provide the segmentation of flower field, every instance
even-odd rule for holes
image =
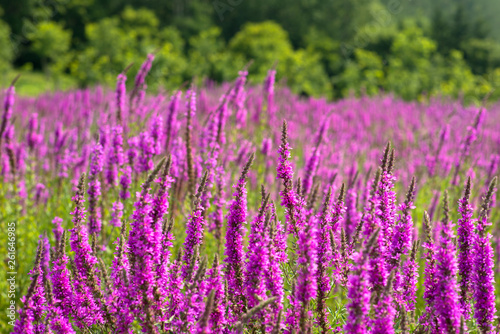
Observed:
[[[271,69],[263,85],[249,86],[246,69],[241,71],[235,82],[218,85],[208,82],[202,87],[185,85],[173,92],[148,93],[145,80],[155,56],[149,56],[127,89],[126,70],[118,76],[115,91],[100,87],[48,94],[33,98],[16,97],[14,83],[3,94],[4,108],[0,126],[0,218],[4,232],[0,236],[4,272],[17,275],[13,300],[9,295],[9,281],[0,280],[0,307],[5,311],[15,299],[15,318],[0,314],[0,332],[8,333],[498,333],[497,309],[500,303],[495,283],[499,278],[500,233],[496,181],[500,159],[500,104],[477,107],[436,99],[427,103],[405,102],[391,96],[349,98],[334,102],[297,96],[274,82],[276,72]]]

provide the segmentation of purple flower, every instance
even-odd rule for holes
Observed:
[[[132,182],[132,170],[130,166],[125,166],[122,170],[122,174],[120,180],[120,184],[121,186],[119,195],[121,200],[125,200],[130,197],[129,188]]]
[[[398,301],[404,303],[406,311],[414,311],[415,309],[417,286],[419,274],[418,271],[419,266],[416,260],[416,256],[418,243],[416,241],[413,246],[412,251],[409,257],[404,264],[402,270],[401,279],[397,287],[395,285],[395,290],[397,290],[396,299],[397,297]]]
[[[472,282],[474,259],[473,251],[474,235],[474,230],[473,209],[469,202],[471,189],[471,179],[469,178],[465,189],[464,196],[459,201],[459,212],[461,216],[458,220],[457,236],[458,258],[458,267],[460,278],[459,287],[460,285],[460,302],[464,318],[469,319],[471,310],[470,305],[472,290]]]
[[[41,237],[39,244],[34,268],[30,271],[31,281],[27,294],[20,299],[24,303],[23,308],[19,311],[20,315],[16,321],[13,330],[12,334],[28,334],[43,333],[45,330],[45,323],[43,320],[47,311],[46,300],[46,294],[44,286],[42,263],[41,263],[44,252],[45,243]]]
[[[104,319],[98,302],[94,297],[94,291],[98,290],[100,286],[100,280],[95,274],[97,270],[96,267],[98,261],[90,245],[87,231],[84,226],[85,220],[84,191],[84,176],[82,176],[79,181],[76,194],[73,198],[75,205],[75,209],[71,213],[73,217],[74,228],[70,230],[71,234],[70,239],[70,245],[72,250],[75,254],[74,258],[75,276],[74,283],[75,289],[75,293],[73,305],[78,319],[77,325],[81,328],[84,326],[91,326],[97,323],[103,323]]]
[[[389,247],[389,245],[394,239],[394,229],[396,217],[396,203],[395,192],[393,191],[395,178],[392,174],[387,171],[383,171],[378,190],[378,196],[380,201],[378,209],[376,211],[380,224],[382,241],[385,247]],[[407,226],[411,221],[402,221],[403,226]],[[410,219],[406,215],[401,218],[404,220]]]
[[[123,204],[119,201],[112,203],[112,208],[111,215],[112,219],[110,220],[110,224],[115,227],[120,227],[121,225],[121,220],[123,216],[123,208],[124,208]]]
[[[55,226],[55,228],[53,230],[54,235],[56,243],[57,246],[60,243],[62,234],[63,234],[64,229],[63,229],[61,224],[63,221],[63,219],[59,217],[55,217],[52,221],[52,222]]]
[[[147,172],[153,170],[153,161],[152,159],[155,153],[154,141],[152,137],[146,132],[142,132],[139,136],[138,148],[140,153],[138,157],[138,172]]]
[[[210,322],[212,330],[216,332],[220,332],[226,323],[226,304],[225,302],[226,298],[224,284],[224,277],[222,272],[222,268],[219,264],[218,257],[216,256],[210,273],[209,284],[208,289],[214,291],[214,302],[210,316]]]
[[[330,279],[327,272],[327,265],[332,261],[332,253],[330,235],[330,231],[331,227],[329,223],[330,213],[332,206],[332,189],[330,187],[325,198],[321,214],[318,218],[319,224],[318,223],[317,246],[317,295],[317,307],[318,319],[322,332],[326,332],[328,330],[327,325],[328,317],[325,300],[330,288]]]
[[[15,91],[15,87],[11,85],[6,91],[4,99],[4,112],[2,117],[2,121],[0,127],[0,143],[7,126],[8,122],[10,119],[12,115],[12,107],[14,103]]]
[[[355,334],[363,334],[368,333],[367,326],[369,323],[369,319],[368,315],[370,308],[370,302],[371,294],[368,288],[368,270],[365,256],[361,253],[353,253],[353,260],[355,264],[348,279],[347,289],[348,287],[347,296],[350,300],[346,306],[347,312],[347,317],[344,329],[346,333]]]
[[[391,291],[392,287],[390,278],[388,281],[386,286],[382,292],[373,308],[373,316],[371,322],[371,334],[394,334],[394,320],[396,312],[394,307],[394,303]]]
[[[415,189],[415,178],[413,178],[407,194],[405,202],[401,204],[399,208],[401,212],[398,217],[392,236],[392,241],[389,250],[390,262],[392,265],[389,270],[392,270],[402,254],[406,255],[410,250],[412,241],[413,229],[413,223],[410,209],[413,209],[413,200]]]
[[[248,251],[246,253],[246,259],[244,277],[244,284],[247,301],[247,305],[249,309],[255,307],[262,300],[266,299],[266,292],[264,276],[265,270],[269,265],[269,234],[267,230],[270,218],[268,214],[266,220],[266,213],[268,209],[268,197],[262,199],[262,203],[258,214],[251,223]]]
[[[308,224],[301,229],[297,243],[297,282],[294,290],[290,298],[290,302],[292,307],[287,314],[287,321],[288,327],[286,333],[290,333],[294,330],[306,333],[311,327],[310,320],[312,316],[312,312],[308,308],[310,301],[316,298],[317,292],[317,232],[317,226],[318,224],[317,217],[312,216]]]
[[[154,54],[148,54],[146,59],[141,66],[141,67],[138,72],[135,79],[135,84],[134,91],[140,89],[144,84],[145,78],[151,69],[153,60],[154,60],[155,56]]]
[[[69,269],[67,268],[69,260],[65,250],[65,243],[64,240],[61,244],[62,248],[58,250],[55,260],[53,260],[53,267],[50,273],[54,298],[59,301],[59,306],[64,317],[69,317],[73,312],[73,305],[74,291],[71,282],[71,277]]]
[[[178,91],[171,96],[170,102],[168,108],[168,113],[166,125],[166,140],[165,149],[169,149],[171,138],[176,135],[178,130],[179,124],[177,120],[177,114],[179,107],[180,100],[182,95],[182,91]]]
[[[127,78],[125,74],[124,73],[120,73],[117,78],[116,91],[115,90],[116,97],[117,119],[118,122],[121,122],[122,115],[125,110],[126,88],[126,82]]]
[[[492,235],[486,231],[487,226],[492,224],[488,222],[488,214],[493,196],[496,190],[496,182],[497,178],[495,177],[490,184],[488,191],[483,201],[476,229],[476,233],[473,244],[474,264],[474,274],[473,279],[475,306],[474,318],[476,319],[481,333],[489,333],[493,331],[493,322],[495,318],[496,309],[495,304],[495,277],[493,269],[494,265],[492,246],[490,240]]]
[[[232,91],[233,103],[236,107],[236,126],[238,129],[246,127],[247,108],[246,110],[245,103],[246,97],[245,86],[244,88],[248,75],[248,71],[240,71],[236,80],[234,90]]]
[[[163,137],[164,136],[162,127],[163,125],[163,121],[162,117],[158,116],[154,117],[153,117],[150,128],[150,135],[153,141],[153,152],[156,156],[157,155],[161,154],[162,151]]]
[[[319,164],[319,159],[320,155],[319,148],[317,147],[316,146],[312,154],[307,162],[305,171],[304,180],[303,178],[302,193],[304,194],[308,194],[312,186],[313,178]]]
[[[156,232],[152,223],[152,200],[151,196],[147,191],[148,186],[143,184],[143,191],[137,193],[137,199],[134,205],[135,209],[132,215],[131,228],[128,241],[128,247],[130,250],[131,264],[130,268],[131,272],[130,282],[128,288],[129,298],[134,301],[134,312],[137,316],[140,313],[148,315],[148,319],[144,318],[141,322],[142,329],[147,333],[153,332],[153,319],[149,319],[152,312],[153,289],[156,284],[155,273],[156,264],[159,263],[159,258],[160,254],[158,251],[160,244],[159,235],[161,234]]]
[[[116,185],[118,180],[118,170],[124,163],[123,138],[123,128],[120,126],[116,126],[112,128],[111,146],[107,154],[107,169],[106,173],[107,183],[110,185]]]
[[[264,90],[266,94],[267,98],[267,110],[270,115],[273,115],[274,109],[273,103],[274,99],[274,86],[275,82],[276,70],[275,69],[271,69],[270,71],[269,69],[264,85]]]
[[[92,151],[89,174],[88,192],[89,198],[89,231],[92,235],[94,233],[98,234],[101,229],[101,216],[100,207],[98,207],[98,203],[101,192],[101,184],[99,178],[100,173],[102,172],[103,166],[103,148],[100,143],[96,143]]]
[[[39,131],[38,120],[38,115],[37,113],[33,113],[30,117],[28,125],[28,132],[26,136],[26,140],[30,151],[32,151],[42,142],[43,138],[43,132],[39,133],[36,133]]]
[[[434,304],[440,328],[449,333],[458,333],[460,325],[461,310],[459,302],[457,282],[456,277],[458,272],[457,261],[455,257],[456,250],[453,241],[453,236],[452,224],[446,216],[441,225],[440,241],[436,255],[436,273],[437,287],[434,300]]]
[[[132,333],[131,324],[134,319],[134,317],[131,311],[131,301],[128,292],[130,264],[128,258],[129,250],[128,245],[125,240],[125,236],[123,231],[116,242],[116,249],[115,256],[112,263],[110,277],[113,287],[111,295],[110,310],[116,316],[117,322],[117,330],[121,333]]]
[[[225,248],[225,267],[228,284],[228,292],[234,314],[237,317],[242,311],[244,306],[243,283],[243,261],[244,257],[243,248],[243,244],[244,224],[246,224],[247,210],[247,201],[246,178],[254,157],[253,153],[248,160],[237,183],[233,186],[236,190],[233,194],[234,199],[232,200],[227,217],[226,243]]]
[[[267,323],[278,322],[279,314],[283,309],[284,287],[283,273],[280,264],[287,262],[286,245],[286,234],[282,227],[280,222],[277,218],[274,205],[271,205],[272,213],[272,222],[269,229],[269,249],[268,253],[269,255],[268,268],[265,269],[266,288],[270,293],[270,295],[278,297],[275,303],[269,306],[271,309],[267,315],[266,319]],[[277,324],[281,329],[282,323]]]
[[[192,258],[196,247],[198,247],[202,244],[204,236],[204,230],[206,223],[204,217],[204,209],[199,202],[193,210],[187,222],[186,227],[186,238],[184,244],[184,250],[183,261],[185,262],[185,266],[183,268],[182,276],[185,281],[192,265],[195,271],[197,268],[197,263],[191,263]]]

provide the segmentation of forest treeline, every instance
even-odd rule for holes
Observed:
[[[29,93],[37,92],[47,86],[59,88],[80,87],[98,84],[114,85],[117,74],[133,62],[129,74],[133,76],[148,53],[155,53],[155,60],[147,84],[153,89],[170,89],[190,80],[201,82],[207,79],[217,82],[232,80],[250,60],[249,79],[253,82],[261,82],[271,66],[277,66],[277,80],[289,86],[294,92],[308,96],[344,97],[350,94],[377,94],[381,92],[391,92],[408,100],[437,95],[464,99],[468,102],[479,102],[485,98],[498,99],[500,95],[500,38],[496,16],[500,15],[500,4],[494,1],[446,0],[416,2],[405,0],[287,0],[174,0],[166,1],[144,0],[0,0],[0,45],[0,70],[4,87],[19,72],[23,73],[24,82],[18,82]]]

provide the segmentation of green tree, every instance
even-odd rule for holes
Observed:
[[[10,28],[5,22],[0,20],[0,43],[3,47],[0,50],[0,72],[4,78],[5,74],[11,69],[11,63],[14,57],[14,48],[12,42],[10,38]]]
[[[43,69],[47,72],[50,66],[58,68],[55,72],[60,72],[61,68],[64,68],[69,60],[67,53],[70,47],[71,37],[71,32],[64,29],[61,24],[51,21],[44,21],[46,22],[41,22],[35,26],[33,31],[29,32],[27,36],[32,43],[31,50],[40,57]]]
[[[373,52],[361,49],[358,49],[354,51],[355,56],[353,61],[349,61],[344,72],[342,73],[339,87],[343,96],[346,96],[352,92],[359,96],[360,95],[365,93],[369,95],[373,95],[378,94],[383,86],[385,77],[383,59]]]
[[[254,80],[261,82],[267,74],[267,71],[277,62],[282,63],[293,54],[293,49],[288,37],[287,33],[279,24],[269,21],[259,23],[248,23],[233,37],[229,43],[229,51],[237,55],[253,61],[252,65],[249,72],[253,75]]]

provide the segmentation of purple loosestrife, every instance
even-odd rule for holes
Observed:
[[[307,333],[311,328],[312,311],[309,309],[311,301],[315,299],[317,295],[317,246],[318,234],[317,226],[318,224],[317,217],[312,216],[309,220],[307,225],[300,230],[299,237],[297,243],[297,251],[298,255],[297,262],[297,280],[293,294],[289,297],[292,307],[288,310],[286,323],[288,325],[286,333],[291,333],[295,330],[301,333]]]
[[[156,181],[158,183],[159,189],[156,195],[154,196],[152,204],[153,206],[151,214],[152,218],[152,222],[155,229],[158,230],[162,229],[164,216],[168,214],[169,202],[169,190],[174,179],[170,176],[170,172],[172,161],[171,155],[169,156],[159,177]]]
[[[120,236],[119,237],[116,242],[116,249],[115,256],[112,263],[110,277],[113,287],[111,295],[110,311],[117,317],[117,330],[121,333],[132,333],[131,324],[134,319],[134,317],[131,311],[131,300],[128,293],[127,288],[129,284],[129,276],[130,264],[128,259],[128,255],[130,252],[128,245],[125,239],[125,224],[123,224]]]
[[[217,241],[217,246],[219,250],[222,240],[222,230],[224,217],[223,213],[223,209],[226,203],[225,197],[225,193],[226,181],[225,172],[223,166],[217,166],[215,173],[215,182],[217,190],[214,199],[214,206],[215,208],[213,212],[209,214],[210,221],[213,221],[211,228]]]
[[[224,278],[221,265],[219,263],[219,259],[217,254],[216,254],[210,274],[209,283],[209,289],[214,291],[214,302],[210,316],[210,321],[211,327],[214,332],[220,332],[226,323],[226,298],[224,284]]]
[[[114,226],[115,227],[120,227],[122,223],[121,224],[121,220],[123,216],[123,211],[124,207],[122,202],[118,201],[112,203],[111,216],[110,225]]]
[[[474,315],[481,333],[491,333],[493,330],[493,323],[495,319],[496,308],[495,305],[495,275],[493,270],[494,264],[493,255],[493,251],[491,243],[491,234],[486,231],[488,225],[492,225],[488,221],[488,214],[493,196],[496,190],[497,177],[495,177],[490,184],[486,196],[484,197],[477,224],[473,247],[474,261],[473,281],[474,293],[473,293],[475,302],[474,307]]]
[[[12,115],[12,108],[14,103],[15,93],[15,88],[13,84],[11,84],[7,89],[5,94],[4,101],[4,110],[0,126],[0,144],[1,144],[3,137],[5,131],[6,131],[8,123]]]
[[[245,304],[243,288],[243,271],[244,261],[243,244],[244,224],[246,224],[247,210],[247,200],[246,179],[249,171],[254,159],[254,154],[251,154],[237,182],[234,186],[235,190],[227,217],[226,243],[225,246],[225,273],[228,284],[228,292],[234,317],[244,313],[245,308]]]
[[[355,188],[352,182],[346,193],[345,199],[346,209],[346,216],[344,221],[344,225],[347,239],[348,241],[352,241],[356,232],[356,228],[358,225],[361,217],[356,208],[358,196]]]
[[[50,322],[50,328],[54,334],[72,334],[76,333],[73,328],[69,320],[60,314],[60,309],[56,308],[51,317]]]
[[[347,288],[347,296],[350,300],[346,306],[347,312],[347,316],[344,331],[351,334],[363,334],[368,333],[367,327],[369,323],[369,319],[368,314],[370,310],[370,302],[371,294],[368,286],[369,280],[368,275],[367,256],[362,252],[358,253],[354,253],[353,256],[354,265],[348,279]]]
[[[368,263],[368,271],[369,285],[372,291],[375,292],[382,293],[385,288],[387,284],[387,279],[389,274],[388,269],[389,266],[384,255],[386,254],[386,249],[382,241],[382,237],[379,235],[374,246],[370,249]]]
[[[118,181],[118,171],[123,165],[125,161],[123,146],[123,128],[120,126],[116,126],[111,129],[112,133],[111,140],[111,146],[107,153],[107,163],[106,178],[108,185],[112,186],[116,186]]]
[[[141,66],[141,67],[138,72],[135,79],[135,85],[134,89],[138,89],[139,88],[144,84],[145,78],[151,69],[153,60],[154,60],[155,56],[154,54],[148,54],[146,59]]]
[[[43,281],[45,285],[45,282],[49,279],[50,267],[50,260],[51,254],[54,250],[52,249],[51,251],[50,242],[45,232],[44,234],[40,236],[40,240],[43,244],[44,245],[43,249],[41,265],[41,269],[43,274]]]
[[[73,311],[73,298],[74,293],[71,281],[71,275],[69,269],[67,268],[69,260],[65,250],[67,241],[67,233],[64,231],[57,248],[53,262],[53,266],[50,274],[52,283],[53,294],[58,303],[64,317],[69,318]]]
[[[161,154],[162,150],[162,145],[164,140],[163,135],[164,137],[163,128],[163,121],[162,117],[158,116],[154,116],[151,122],[150,129],[150,135],[153,141],[153,150],[155,155],[157,155]]]
[[[377,190],[378,189],[382,170],[380,167],[376,172],[374,178],[371,183],[371,188],[364,209],[364,213],[361,221],[363,225],[363,234],[365,238],[368,238],[380,225],[376,211],[379,205],[380,198],[379,198]]]
[[[393,191],[394,187],[395,177],[392,175],[394,163],[394,150],[391,150],[390,157],[388,153],[390,149],[390,145],[388,143],[382,164],[382,172],[378,191],[378,195],[380,200],[378,210],[376,211],[380,223],[382,240],[384,246],[389,248],[389,245],[393,239],[396,216],[396,203],[395,192]]]
[[[393,273],[389,277],[386,285],[381,293],[377,298],[377,300],[373,308],[373,314],[371,322],[371,334],[394,334],[394,320],[396,312],[395,308],[392,293],[392,289]]]
[[[139,138],[140,137],[136,136],[128,139],[128,145],[129,147],[127,151],[128,164],[133,168],[134,172],[141,173],[142,171],[138,162],[139,152]]]
[[[196,111],[196,92],[191,88],[186,94],[187,101],[186,116],[186,130],[185,134],[186,146],[186,162],[188,182],[188,189],[192,196],[196,195],[195,194],[195,190],[196,184],[194,166],[193,167],[194,159],[192,143],[192,132],[193,128],[192,124],[192,120],[195,115]]]
[[[172,95],[168,107],[168,114],[166,122],[166,136],[165,149],[168,150],[171,142],[171,138],[176,135],[178,130],[179,126],[177,119],[177,113],[179,109],[180,100],[182,96],[182,91],[179,90]]]
[[[271,242],[269,238],[268,228],[271,216],[267,213],[268,209],[269,199],[270,194],[265,195],[265,191],[263,191],[263,197],[261,201],[261,206],[257,215],[251,223],[251,227],[248,244],[248,250],[245,255],[246,256],[244,278],[244,287],[247,300],[247,306],[250,309],[258,305],[260,301],[266,298],[265,277],[265,269],[269,267],[269,243]]]
[[[217,172],[216,168],[219,155],[219,148],[218,144],[214,142],[212,145],[212,149],[203,164],[204,168],[208,172],[208,176],[206,190],[203,192],[201,202],[202,200],[202,205],[207,211],[210,207],[212,195],[211,189],[214,187],[215,175]]]
[[[155,153],[154,143],[153,139],[148,132],[141,132],[139,136],[138,146],[139,150],[138,161],[138,170],[140,173],[144,172],[148,172],[152,170],[154,166],[153,161],[153,157]]]
[[[152,217],[153,207],[152,203],[153,201],[151,194],[149,193],[152,183],[158,174],[164,163],[164,158],[149,175],[147,179],[141,186],[141,192],[137,192],[137,198],[134,204],[135,209],[131,217],[131,227],[128,240],[128,247],[130,251],[130,281],[127,288],[129,297],[132,301],[133,312],[136,316],[141,315],[141,324],[142,330],[146,333],[157,333],[159,329],[155,326],[156,312],[154,308],[154,289],[156,285],[156,267],[159,263],[160,254],[159,250],[161,239],[161,231],[155,230]]]
[[[290,157],[290,149],[288,141],[287,121],[283,121],[282,134],[282,143],[278,150],[279,156],[277,170],[277,178],[283,180],[283,186],[284,188],[280,193],[282,200],[281,205],[286,208],[286,223],[288,232],[294,234],[297,239],[299,231],[304,225],[305,221],[305,215],[304,208],[305,204],[303,198],[297,195],[294,190],[292,181],[293,179],[293,170],[291,162],[289,161]]]
[[[345,185],[342,183],[340,190],[339,195],[331,211],[331,214],[329,218],[330,248],[332,256],[333,276],[334,280],[343,286],[347,285],[347,273],[349,269],[348,266],[349,255],[347,254],[346,243],[342,244],[342,236],[346,237],[344,231],[341,227],[344,219],[344,215],[346,211],[346,207],[344,206],[345,192]],[[339,251],[337,244],[341,244],[341,250]]]
[[[472,145],[476,140],[478,135],[479,127],[482,121],[485,112],[482,106],[477,112],[474,121],[472,125],[467,128],[467,133],[462,143],[460,148],[460,152],[455,161],[454,165],[455,169],[454,174],[452,180],[452,185],[458,185],[459,179],[459,173],[463,162],[469,156]]]
[[[183,310],[185,298],[181,291],[184,287],[184,283],[181,277],[182,257],[182,252],[179,252],[177,259],[175,260],[169,268],[168,279],[165,290],[167,303],[167,316],[168,316],[175,320],[172,325],[167,325],[165,329],[170,329],[172,330],[178,326],[180,320],[178,320],[180,314]]]
[[[418,279],[419,275],[418,271],[419,267],[418,263],[416,260],[416,256],[420,245],[418,241],[414,241],[412,249],[408,258],[404,264],[402,269],[401,278],[397,288],[396,299],[400,299],[397,301],[404,303],[405,309],[407,311],[415,311],[416,297]]]
[[[64,230],[63,231],[62,225],[63,219],[59,217],[54,217],[54,218],[52,221],[52,222],[55,226],[55,228],[51,231],[53,231],[56,244],[57,245],[59,245],[61,238],[62,235]]]
[[[432,227],[431,226],[430,218],[427,212],[424,212],[424,223],[423,221],[424,237],[423,248],[426,250],[424,255],[425,261],[425,267],[424,271],[425,275],[423,288],[425,288],[423,297],[425,301],[425,310],[419,320],[419,322],[423,327],[428,329],[433,333],[438,333],[438,325],[436,316],[435,305],[438,285],[436,269],[436,254],[437,248],[434,243]]]
[[[270,71],[269,69],[264,85],[264,89],[267,99],[267,111],[269,115],[273,115],[274,113],[274,104],[273,106],[275,92],[274,87],[276,74],[276,70],[275,69],[271,69]]]
[[[316,146],[313,151],[307,162],[303,181],[302,186],[302,193],[304,196],[309,193],[311,189],[313,181],[313,178],[315,174],[319,164],[320,156],[320,151],[318,146]]]
[[[470,306],[472,291],[472,283],[474,259],[473,251],[474,237],[474,229],[473,210],[470,202],[471,184],[471,180],[469,176],[464,192],[464,196],[459,201],[459,212],[461,217],[458,220],[457,236],[458,258],[458,267],[460,279],[459,285],[460,287],[460,302],[463,316],[467,320],[469,319],[471,310]]]
[[[171,254],[171,249],[173,246],[173,242],[175,238],[172,233],[172,229],[175,223],[172,218],[167,221],[163,221],[161,243],[161,249],[160,262],[157,267],[157,279],[159,291],[163,297],[166,295],[165,290],[168,280],[168,275],[169,267],[171,264],[170,256]]]
[[[71,234],[70,241],[71,250],[75,253],[74,260],[74,281],[75,289],[74,306],[78,320],[77,324],[81,329],[85,326],[91,326],[97,323],[101,324],[104,322],[103,315],[99,306],[98,301],[94,298],[94,294],[100,285],[99,279],[95,275],[96,268],[98,261],[94,254],[89,242],[87,230],[84,226],[86,216],[85,213],[84,198],[85,190],[84,186],[85,180],[85,174],[81,174],[76,193],[73,199],[75,207],[71,213],[73,217],[74,228],[70,230]]]
[[[439,244],[436,255],[436,272],[437,286],[434,304],[440,328],[449,333],[458,333],[460,324],[461,311],[459,301],[457,282],[456,278],[458,271],[455,246],[453,242],[454,234],[452,228],[452,223],[449,218],[448,199],[448,195],[445,191],[444,200],[444,218],[441,224],[441,229],[439,239]]]
[[[142,64],[135,78],[134,87],[130,95],[130,105],[132,106],[133,102],[136,101],[135,107],[140,106],[141,103],[144,97],[144,92],[146,88],[145,79],[147,75],[151,69],[152,65],[155,55],[153,54],[148,54],[146,60]]]
[[[449,136],[450,128],[448,124],[442,128],[439,138],[439,143],[436,149],[436,151],[434,155],[429,154],[426,158],[426,162],[428,170],[429,175],[432,176],[435,174],[436,165],[438,164],[441,157],[440,156],[443,147],[445,142],[448,138]]]
[[[122,174],[120,178],[120,191],[119,196],[121,200],[125,200],[129,198],[130,196],[129,189],[132,182],[132,168],[129,166],[124,166],[122,169]]]
[[[375,291],[381,292],[385,287],[387,283],[386,281],[388,276],[386,260],[387,247],[385,241],[380,234],[377,237],[376,243],[369,252],[368,267],[369,274],[368,275],[370,287]],[[382,172],[382,168],[379,168],[376,173],[371,185],[370,193],[368,197],[361,223],[364,229],[363,234],[367,239],[381,224],[377,211],[380,204],[380,198],[377,189],[378,189]],[[365,244],[370,240],[366,239]]]
[[[24,307],[19,311],[20,315],[16,321],[13,330],[12,334],[26,334],[45,333],[45,324],[42,319],[46,310],[45,304],[46,302],[46,296],[42,276],[41,262],[44,250],[44,243],[40,239],[34,268],[30,271],[31,279],[31,283],[26,295],[21,298]]]
[[[28,145],[29,150],[32,151],[42,142],[43,138],[43,131],[40,131],[40,133],[38,133],[39,129],[38,122],[38,115],[37,113],[33,113],[30,117],[28,125],[28,132],[26,136],[26,141]]]
[[[236,80],[235,85],[233,92],[233,103],[236,108],[236,127],[239,129],[246,127],[247,110],[245,105],[246,97],[245,85],[248,75],[248,71],[244,70],[239,72]]]
[[[116,115],[118,124],[121,124],[122,120],[122,116],[125,111],[126,99],[126,82],[127,78],[125,74],[126,73],[120,73],[117,78],[117,81],[115,93],[116,103],[117,113]]]
[[[209,334],[213,333],[210,327],[209,319],[212,312],[214,306],[215,290],[212,289],[210,292],[205,305],[205,308],[201,317],[197,324],[196,329],[196,333],[199,334]]]
[[[405,202],[401,204],[399,208],[401,212],[396,223],[395,229],[389,249],[390,254],[388,254],[390,258],[389,263],[393,266],[389,269],[391,272],[395,265],[398,261],[401,255],[407,255],[411,248],[413,229],[413,222],[410,210],[413,208],[413,201],[415,190],[415,184],[416,182],[415,177],[413,177],[406,196]]]
[[[184,280],[189,282],[189,272],[198,269],[198,265],[193,257],[195,250],[202,245],[204,237],[204,230],[206,226],[206,222],[204,216],[204,209],[201,204],[201,195],[205,190],[207,179],[207,173],[206,171],[193,201],[193,209],[186,225],[186,238],[183,245],[183,260],[185,264],[182,273],[182,277]],[[191,263],[194,259],[195,263]]]
[[[99,198],[101,194],[101,184],[99,178],[99,176],[103,169],[103,148],[100,143],[96,143],[93,148],[91,156],[90,166],[89,173],[88,193],[89,197],[89,234],[99,234],[101,227],[101,215],[100,208],[98,205]]]
[[[322,334],[326,334],[328,331],[328,315],[326,307],[326,297],[330,289],[330,279],[327,272],[327,265],[332,261],[332,254],[329,230],[330,232],[330,227],[328,219],[329,218],[332,204],[332,190],[330,186],[326,194],[321,215],[319,218],[318,232],[317,259],[317,297],[316,308],[320,328]]]
[[[286,245],[286,235],[276,215],[274,203],[272,203],[271,208],[273,221],[269,229],[269,237],[270,239],[268,255],[269,254],[268,268],[266,268],[265,276],[267,289],[270,293],[270,295],[277,298],[276,302],[270,306],[272,315],[277,324],[278,328],[282,327],[281,313],[283,309],[284,288],[283,273],[280,264],[282,262],[287,262]]]
[[[222,146],[226,143],[225,128],[226,120],[228,113],[228,106],[227,95],[223,95],[220,99],[220,104],[217,111],[218,113],[217,134],[216,138],[216,142],[221,146]]]

